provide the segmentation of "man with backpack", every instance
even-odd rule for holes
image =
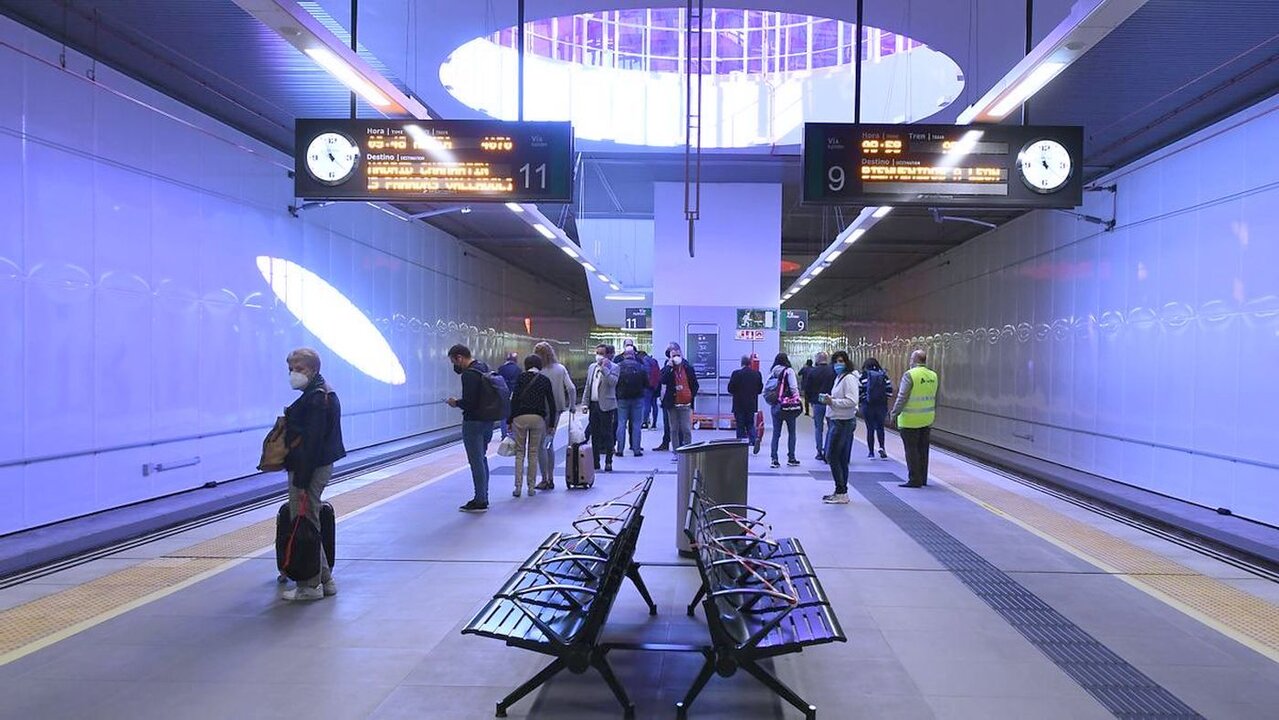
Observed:
[[[892,392],[892,382],[876,358],[871,357],[864,362],[861,375],[859,393],[859,407],[867,428],[868,458],[874,458],[875,452],[876,437],[879,444],[879,459],[888,460],[884,444],[884,427],[888,412],[888,399]]]
[[[509,352],[506,357],[506,361],[496,371],[505,382],[507,387],[513,390],[516,382],[522,371],[518,354],[514,352]],[[507,418],[510,408],[506,407],[501,422],[501,439],[505,439],[510,433],[510,424]]]
[[[636,356],[636,349],[632,346],[627,346],[620,362],[616,394],[618,409],[618,424],[616,436],[617,452],[619,456],[624,455],[628,430],[633,454],[636,458],[644,455],[640,442],[641,428],[645,411],[645,398],[648,386],[648,374]]]
[[[449,349],[448,356],[455,373],[461,376],[462,398],[447,398],[447,405],[463,410],[462,437],[473,479],[474,497],[458,509],[465,512],[482,512],[488,509],[489,466],[487,456],[487,448],[492,439],[495,424],[501,420],[505,405],[509,400],[509,390],[501,376],[491,372],[484,363],[473,359],[471,349],[458,343]]]

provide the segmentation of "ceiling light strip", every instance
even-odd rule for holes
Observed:
[[[559,227],[544,216],[534,203],[506,203],[507,209],[528,224],[542,236],[571,258],[577,261],[588,274],[586,279],[591,280],[591,276],[616,291],[623,288],[614,276],[599,266],[598,261],[587,252],[585,248],[573,243]]]
[[[844,254],[845,248],[858,240],[873,226],[893,210],[892,206],[870,206],[864,208],[847,228],[841,231],[829,245],[782,295],[781,301],[784,305],[835,261]]]

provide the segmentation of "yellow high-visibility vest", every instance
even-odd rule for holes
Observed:
[[[934,371],[922,366],[916,366],[907,371],[912,383],[910,396],[897,420],[898,428],[920,428],[930,426],[934,423],[938,382],[938,376]]]

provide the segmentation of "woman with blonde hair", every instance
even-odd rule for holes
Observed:
[[[535,488],[541,490],[554,489],[555,453],[554,441],[557,425],[564,410],[572,407],[577,393],[577,389],[568,371],[558,360],[555,348],[549,343],[544,341],[536,344],[533,351],[542,361],[541,374],[549,380],[552,387],[551,394],[555,406],[547,420],[546,432],[541,444],[541,451],[538,463],[543,479]]]

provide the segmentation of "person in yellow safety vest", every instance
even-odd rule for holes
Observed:
[[[927,359],[924,350],[914,350],[911,355],[911,367],[903,375],[899,384],[899,392],[890,416],[898,428],[903,443],[908,473],[908,481],[898,486],[916,488],[927,485],[930,434],[934,422],[938,387],[938,374],[925,366]]]

